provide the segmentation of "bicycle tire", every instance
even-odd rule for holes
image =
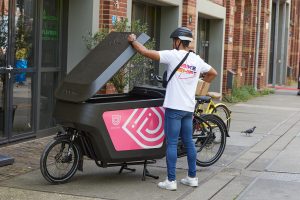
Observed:
[[[193,139],[194,139],[197,152],[197,157],[196,164],[201,167],[207,167],[212,165],[217,162],[222,155],[224,151],[226,144],[226,130],[224,130],[224,126],[221,124],[223,123],[220,118],[212,114],[207,114],[209,115],[203,115],[199,117],[195,116],[193,120]],[[204,159],[205,155],[208,151],[213,150],[212,148],[216,145],[214,144],[219,144],[219,147],[217,147],[216,152],[212,153],[212,154],[211,158],[206,160]],[[220,135],[218,137],[216,136],[217,132],[218,130]]]
[[[214,114],[220,117],[224,122],[226,125],[228,133],[229,132],[231,121],[231,112],[226,105],[221,104],[217,104],[214,109],[212,113],[213,114]]]
[[[67,182],[76,172],[78,168],[79,165],[80,155],[79,149],[76,144],[72,143],[69,139],[65,138],[57,138],[48,144],[44,150],[41,156],[40,163],[40,169],[43,176],[47,181],[53,184],[59,184]],[[58,176],[57,176],[51,172],[50,171],[50,167],[53,165],[59,170],[60,165],[68,164],[72,163],[71,167],[65,174]],[[60,150],[54,157],[54,163],[48,163],[49,157],[52,152],[57,145],[61,145]],[[67,156],[65,150],[66,143],[69,148],[68,149]],[[71,151],[68,150],[71,149]],[[70,156],[71,154],[72,158]]]

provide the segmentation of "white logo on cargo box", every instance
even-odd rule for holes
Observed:
[[[120,124],[121,119],[121,115],[112,115],[112,124],[116,126]]]
[[[164,131],[163,130],[163,121],[162,114],[156,109],[160,109],[164,114],[164,109],[162,108],[144,108],[140,113],[140,109],[135,109],[123,125],[122,128],[137,144],[143,148],[147,149],[152,148],[158,148],[162,146],[163,142]],[[156,121],[156,123],[153,122]]]

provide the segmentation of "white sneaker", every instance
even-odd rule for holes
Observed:
[[[185,185],[193,187],[197,187],[198,185],[198,178],[196,177],[192,178],[188,176],[187,177],[183,179],[182,178],[180,182]]]
[[[169,181],[167,178],[165,181],[161,182],[158,183],[158,187],[163,188],[161,189],[172,190],[176,190],[177,188],[177,184],[176,180],[172,181]]]

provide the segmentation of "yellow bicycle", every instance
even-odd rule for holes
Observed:
[[[212,92],[208,92],[208,96],[196,96],[196,104],[194,112],[194,115],[198,117],[203,114],[213,114],[219,116],[224,122],[227,128],[227,131],[229,131],[231,120],[231,112],[228,107],[225,104],[221,103],[217,103],[217,104],[211,99],[218,99],[222,98],[220,93]],[[157,75],[151,74],[151,80],[155,80],[159,82],[160,83],[162,83],[162,77]]]
[[[221,98],[221,94],[220,93],[212,92],[208,92],[207,96],[196,96],[196,104],[194,114],[198,116],[199,116],[202,114],[214,114],[218,116],[223,120],[227,127],[228,132],[229,131],[231,120],[231,112],[227,106],[225,104],[221,103],[216,103],[212,100],[215,99],[219,99]]]

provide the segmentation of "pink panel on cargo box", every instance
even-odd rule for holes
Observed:
[[[158,148],[162,147],[164,139],[164,108],[160,107],[151,107],[149,108],[143,108],[123,110],[109,111],[103,113],[103,118],[107,129],[113,144],[116,150],[119,151],[133,150],[146,149]]]

